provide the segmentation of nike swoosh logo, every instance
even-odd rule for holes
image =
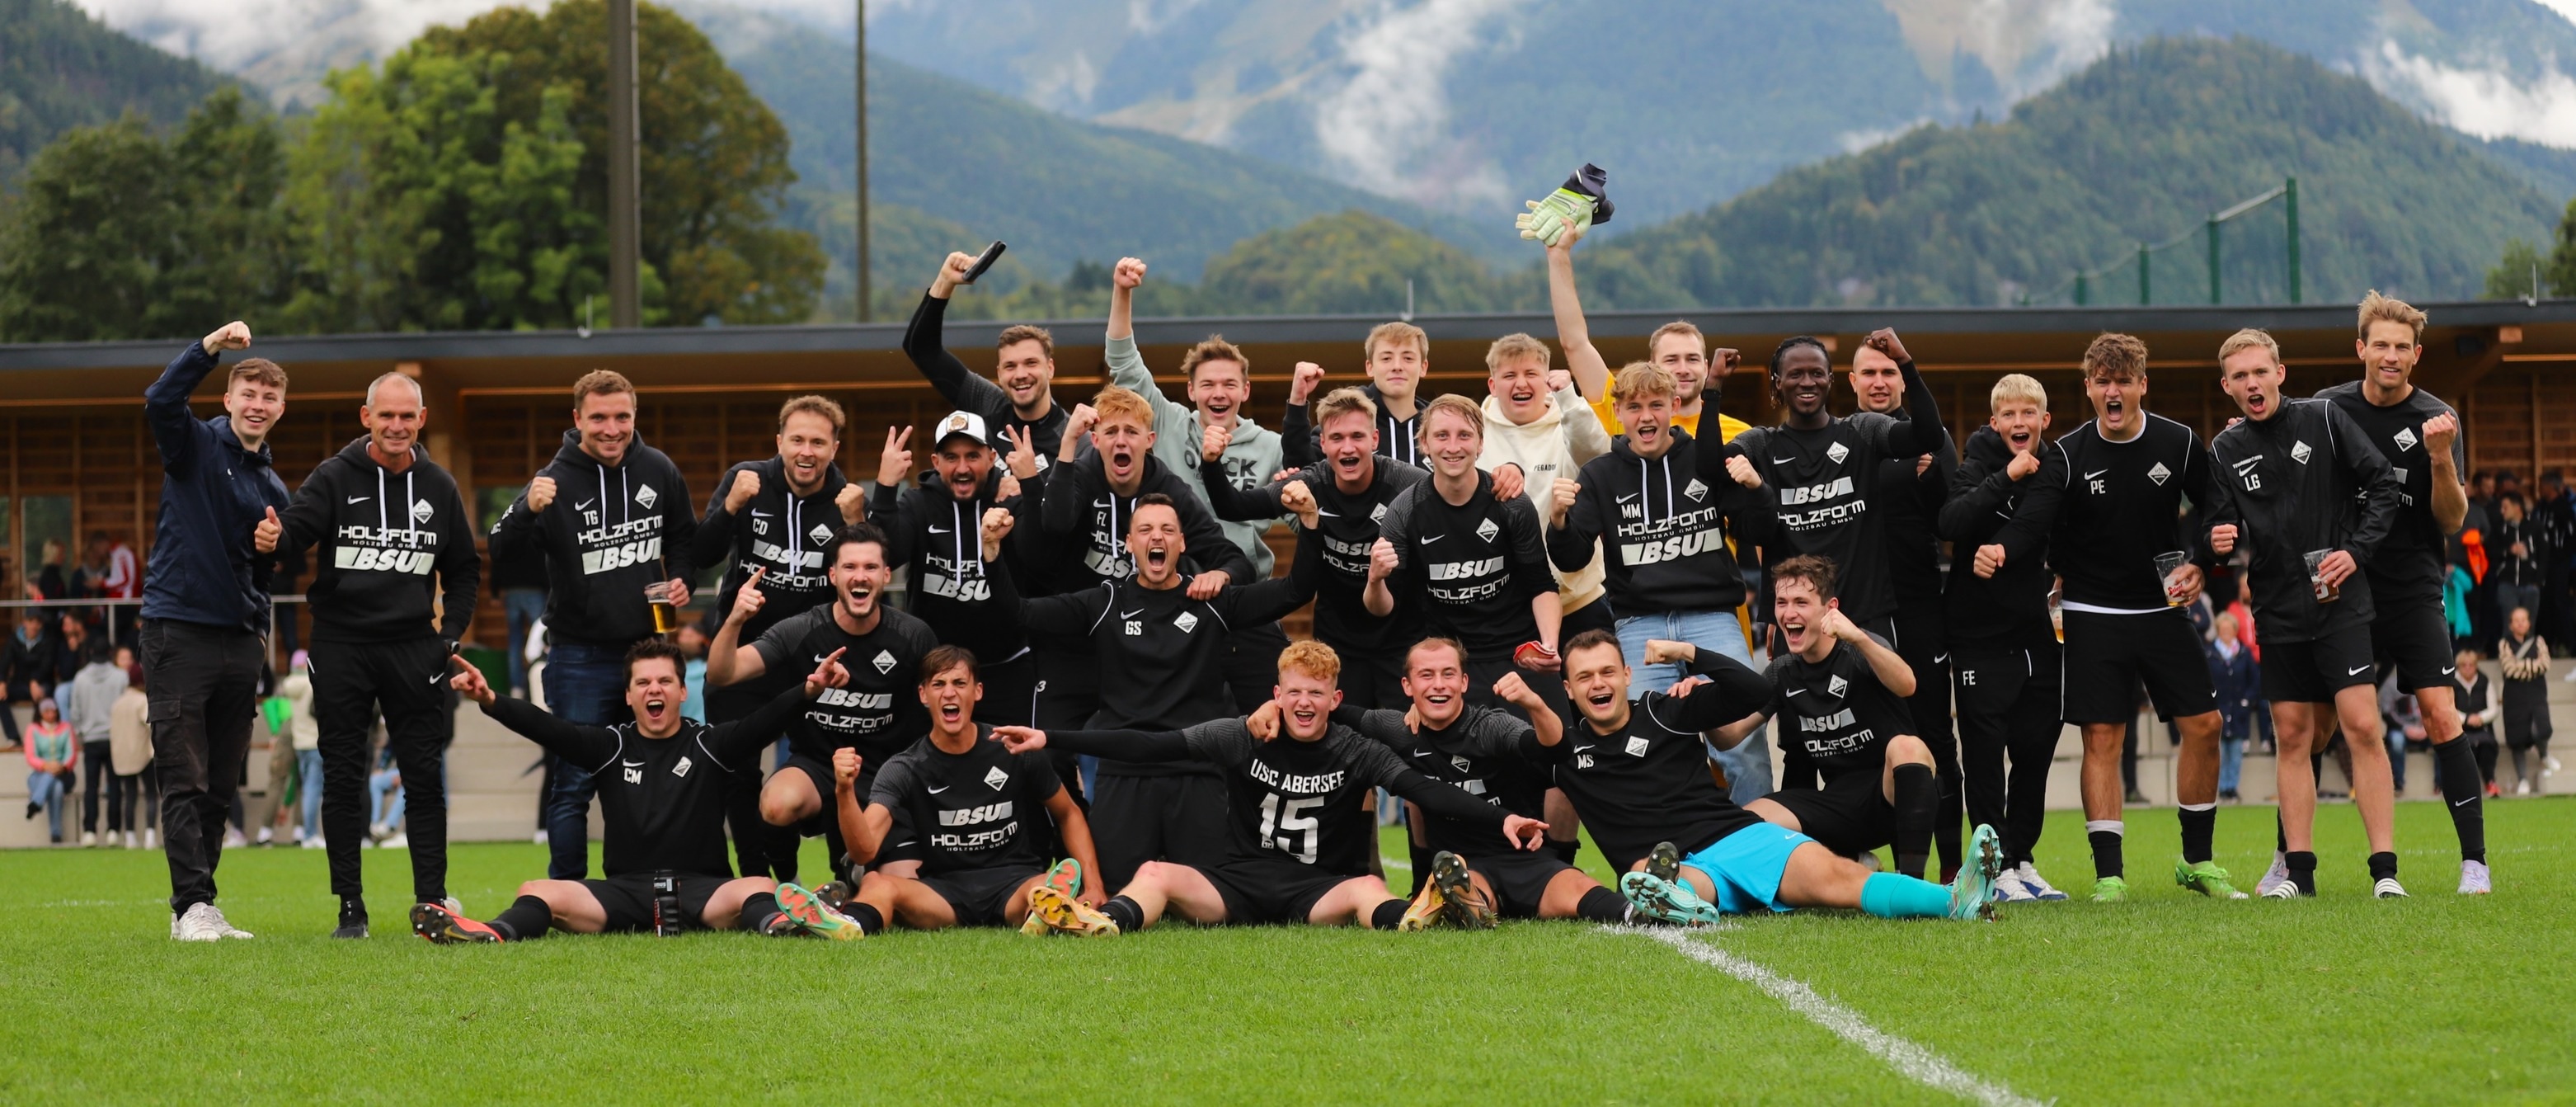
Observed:
[[[2452,675],[2456,673],[2456,666],[2451,667],[2445,667],[2442,671],[2442,675]]]
[[[1949,659],[1947,652],[1934,657],[1931,661],[1935,664],[1947,663]]]
[[[1637,498],[1642,493],[1630,493],[1617,497],[1617,502],[1624,503]]]
[[[754,517],[764,518],[770,517],[772,513],[767,512],[754,508],[749,513]]]
[[[1793,688],[1788,691],[1788,695],[1793,695],[1803,694],[1809,690],[1803,688]]]
[[[439,684],[446,678],[446,674],[442,672],[431,675],[428,681],[428,685],[435,686]]]
[[[1446,534],[1422,536],[1418,541],[1422,544],[1427,545],[1445,538]]]
[[[938,794],[948,790],[948,786],[941,786],[939,787],[930,787],[925,790],[931,794]]]
[[[949,529],[932,526],[926,528],[929,534],[945,534],[950,533]]]
[[[819,664],[823,663],[828,660],[828,655],[815,655],[812,659],[814,663]]]
[[[2459,801],[2457,801],[2451,805],[2455,807],[2464,806],[2477,801],[2481,797],[2473,796]]]
[[[363,496],[349,497],[346,502],[349,504],[355,504],[364,502],[372,497],[361,495]]]
[[[2108,472],[2108,468],[2090,472],[2083,474],[2083,479],[2090,480],[2100,476]]]
[[[1793,458],[1774,458],[1773,460],[1775,465],[1786,465],[1795,463],[1797,459]]]
[[[1413,756],[1420,757],[1429,757],[1434,756],[1431,751],[1416,748],[1412,752]]]
[[[586,510],[596,499],[577,502],[574,506],[576,510]]]
[[[1138,609],[1131,611],[1122,611],[1119,617],[1123,619],[1133,618],[1137,615],[1142,613],[1144,609]]]
[[[625,767],[642,767],[645,763],[641,762],[623,761],[620,763]]]
[[[2347,675],[2357,675],[2367,670],[2370,666],[2366,665],[2348,670]]]

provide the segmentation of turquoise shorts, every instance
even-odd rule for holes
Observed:
[[[1717,893],[1716,905],[1726,914],[1748,913],[1761,906],[1778,913],[1792,909],[1779,899],[1779,890],[1790,855],[1800,846],[1814,841],[1800,832],[1765,823],[1734,832],[1707,847],[1682,859],[1682,865],[1698,869],[1709,877]]]

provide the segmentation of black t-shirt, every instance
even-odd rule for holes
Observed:
[[[1764,678],[1771,684],[1772,698],[1764,712],[1779,720],[1785,741],[1793,742],[1828,780],[1853,771],[1878,771],[1883,767],[1885,745],[1895,735],[1915,732],[1907,701],[1881,683],[1860,649],[1847,642],[1838,642],[1822,663],[1810,663],[1797,654],[1786,654],[1771,661]]]
[[[2051,444],[2013,519],[1993,540],[2006,548],[2007,564],[2045,556],[2064,581],[2062,604],[2073,609],[2115,613],[2160,612],[2168,607],[2155,560],[2158,554],[2184,550],[2206,569],[2215,564],[2201,535],[2185,535],[2179,517],[2186,502],[2206,517],[2223,491],[2213,485],[2209,455],[2193,431],[2177,422],[2148,412],[2138,436],[2124,442],[2110,441],[2091,420]]]
[[[1564,790],[1615,872],[1628,870],[1660,841],[1673,841],[1687,855],[1762,820],[1736,806],[1710,775],[1702,733],[1760,711],[1770,692],[1761,675],[1739,663],[1703,648],[1691,666],[1714,680],[1680,699],[1652,690],[1632,704],[1628,723],[1618,731],[1605,734],[1578,717],[1560,743],[1543,754],[1555,763],[1555,783]]]
[[[1528,495],[1502,502],[1494,498],[1490,474],[1477,473],[1478,486],[1464,505],[1450,505],[1427,479],[1395,499],[1381,524],[1381,535],[1395,547],[1400,566],[1387,583],[1394,596],[1424,596],[1425,629],[1457,639],[1478,657],[1506,654],[1537,637],[1538,629],[1530,605],[1534,597],[1555,592],[1558,585],[1549,567],[1542,527]]]
[[[897,825],[910,833],[888,844],[907,858],[920,858],[925,876],[977,868],[1045,866],[1051,840],[1046,804],[1062,787],[1051,761],[1042,751],[1015,755],[990,739],[991,727],[979,726],[975,747],[963,754],[946,753],[925,737],[884,764],[876,773],[869,802],[894,809]]]
[[[758,751],[774,741],[804,700],[801,682],[741,720],[712,726],[688,719],[673,737],[657,739],[642,737],[632,722],[603,727],[569,723],[525,701],[503,696],[483,709],[487,715],[572,764],[593,773],[604,821],[602,871],[608,877],[663,871],[721,878],[732,872],[725,820],[736,768],[757,765]]]
[[[1408,730],[1404,711],[1378,710],[1337,712],[1337,720],[1346,718],[1364,736],[1383,744],[1416,771],[1509,812],[1531,818],[1543,818],[1543,798],[1550,781],[1534,762],[1545,756],[1533,725],[1516,715],[1471,704],[1447,729]],[[1431,849],[1476,858],[1515,852],[1519,848],[1492,826],[1434,817],[1426,819],[1425,837]]]
[[[1213,508],[1220,520],[1266,520],[1285,514],[1279,494],[1290,483],[1302,483],[1313,493],[1319,521],[1313,532],[1298,526],[1298,547],[1293,572],[1310,576],[1315,582],[1314,636],[1350,656],[1366,657],[1381,650],[1404,649],[1420,639],[1421,605],[1414,597],[1398,594],[1395,611],[1383,619],[1368,612],[1364,600],[1371,550],[1381,533],[1380,526],[1393,501],[1407,489],[1429,479],[1426,470],[1379,455],[1372,459],[1373,481],[1356,495],[1342,492],[1330,473],[1317,467],[1255,489],[1209,488]]]
[[[1432,815],[1500,827],[1507,812],[1412,770],[1388,748],[1336,723],[1314,742],[1283,736],[1267,743],[1253,736],[1238,717],[1205,722],[1180,732],[1102,731],[1049,732],[1049,745],[1072,752],[1137,761],[1197,760],[1214,766],[1227,783],[1232,854],[1239,861],[1281,857],[1343,876],[1367,875],[1378,835],[1374,816],[1360,807],[1363,796],[1378,786],[1419,804]]]
[[[1730,443],[1745,454],[1764,481],[1763,489],[1776,511],[1776,521],[1762,541],[1766,567],[1803,553],[1829,557],[1836,566],[1841,609],[1855,621],[1873,620],[1895,609],[1894,587],[1890,577],[1885,511],[1872,509],[1884,463],[1899,455],[1893,448],[1893,436],[1912,433],[1906,422],[1884,414],[1864,412],[1834,419],[1823,428],[1755,427],[1742,432]],[[1701,466],[1723,473],[1723,457],[1704,453]],[[1919,453],[1903,455],[1908,466]]]
[[[1945,432],[1939,449],[1931,451],[1932,463],[1919,474],[1915,471],[1922,456],[1891,456],[1880,464],[1872,511],[1881,515],[1888,539],[1888,568],[1893,595],[1899,606],[1938,605],[1943,591],[1940,540],[1935,524],[1948,492],[1948,479],[1959,463],[1958,453]]]
[[[835,650],[843,650],[842,663],[852,678],[844,688],[823,690],[787,729],[792,752],[828,763],[833,750],[847,746],[858,749],[867,765],[881,765],[927,732],[929,720],[916,692],[922,660],[939,642],[924,622],[899,610],[880,607],[878,624],[868,634],[852,636],[841,629],[833,615],[838,603],[826,603],[778,624],[754,644],[769,674],[806,674]]]
[[[2421,439],[2423,423],[2454,410],[2422,387],[2412,387],[2405,398],[2384,408],[2368,401],[2357,381],[2332,386],[2315,394],[2341,409],[2392,466],[2400,487],[2396,517],[2389,534],[2364,567],[2371,580],[2374,600],[2384,607],[2390,604],[2441,604],[2448,539],[2432,511],[2432,463]],[[2455,433],[2451,446],[2454,473],[2466,474],[2465,435]]]

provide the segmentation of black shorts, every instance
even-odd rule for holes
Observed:
[[[2264,642],[2260,666],[2264,695],[2270,703],[2329,703],[2342,688],[2376,684],[2375,658],[2369,627],[2354,626],[2305,642]]]
[[[1855,856],[1893,843],[1896,813],[1885,797],[1880,770],[1851,770],[1826,781],[1820,789],[1780,791],[1766,797],[1786,809],[1799,820],[1801,832],[1840,855]]]
[[[955,870],[935,875],[923,875],[916,879],[946,900],[961,926],[1017,926],[1022,920],[1007,917],[1009,902],[1022,884],[1046,871],[1033,866],[996,866],[991,867]]]
[[[2376,663],[2396,669],[2401,691],[2435,688],[2453,688],[2456,662],[2443,609],[2438,598],[2428,604],[2375,594],[2376,614],[2369,631]]]
[[[1316,904],[1336,887],[1354,878],[1282,858],[1234,859],[1199,870],[1217,890],[1227,910],[1227,925],[1307,924]]]
[[[1546,890],[1559,873],[1576,869],[1546,850],[1494,854],[1468,859],[1465,864],[1473,872],[1483,875],[1493,892],[1496,912],[1506,918],[1536,918]]]
[[[651,932],[654,928],[655,876],[672,875],[676,881],[675,892],[682,930],[709,930],[704,920],[705,909],[714,892],[733,877],[644,873],[580,881],[603,907],[605,919],[604,932]]]
[[[2159,717],[2181,719],[2217,710],[2201,637],[2180,607],[2160,612],[2109,614],[2068,609],[2062,612],[2064,635],[2061,718],[2069,724],[2125,724],[2136,717],[2135,689],[2142,680]]]

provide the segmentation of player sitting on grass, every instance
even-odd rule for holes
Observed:
[[[1222,771],[1228,790],[1232,842],[1227,860],[1207,868],[1147,861],[1119,894],[1098,910],[1043,884],[1032,892],[1032,908],[1051,931],[1083,935],[1113,935],[1148,928],[1169,909],[1200,925],[1298,923],[1339,926],[1359,920],[1376,929],[1422,929],[1433,920],[1412,912],[1369,868],[1369,856],[1377,847],[1377,826],[1360,801],[1380,786],[1440,817],[1498,832],[1527,850],[1539,846],[1545,824],[1510,812],[1415,772],[1384,747],[1332,721],[1341,659],[1322,643],[1300,640],[1280,653],[1274,698],[1287,731],[1284,740],[1263,742],[1238,718],[1213,720],[1181,731],[1045,731],[1016,727],[997,728],[996,736],[1015,754],[1056,746],[1072,752],[1136,762],[1206,761]]]
[[[835,751],[836,814],[855,865],[868,865],[894,836],[906,861],[865,873],[854,900],[842,906],[866,934],[879,933],[891,921],[916,929],[1010,925],[1031,918],[1029,894],[1043,883],[1066,895],[1085,895],[1095,907],[1102,897],[1084,888],[1084,873],[1096,871],[1097,862],[1087,821],[1045,756],[1006,752],[972,716],[983,691],[974,654],[961,646],[943,645],[932,650],[921,665],[918,694],[932,721],[929,735],[880,767],[864,807],[857,792],[862,756],[852,747]],[[1053,821],[1054,833],[1072,856],[1045,869],[1048,834],[1031,820],[1040,810]],[[795,894],[781,891],[792,908]]]
[[[1772,698],[1759,714],[1722,730],[1717,738],[1726,745],[1774,714],[1794,720],[1782,733],[1825,776],[1822,789],[1786,789],[1748,803],[1746,809],[1767,821],[1805,834],[1849,858],[1893,843],[1896,872],[1918,877],[1924,873],[1932,841],[1936,793],[1934,759],[1928,747],[1913,734],[1907,700],[1916,687],[1911,669],[1888,645],[1844,616],[1835,595],[1836,569],[1830,559],[1800,554],[1771,568],[1775,617],[1790,652],[1771,661],[1766,677]]]
[[[415,933],[436,943],[524,941],[545,937],[550,927],[581,933],[746,929],[777,936],[811,933],[842,939],[858,937],[858,925],[815,902],[792,884],[780,885],[765,876],[731,879],[724,818],[734,771],[772,743],[808,699],[850,681],[838,650],[824,658],[805,680],[738,721],[712,726],[682,717],[685,660],[679,648],[655,637],[637,644],[627,652],[625,700],[634,721],[605,727],[568,723],[526,701],[496,696],[479,670],[459,662],[451,684],[504,726],[596,776],[604,819],[603,880],[536,880],[522,884],[514,904],[489,923],[470,920],[438,903],[421,903],[410,913]],[[781,909],[780,895],[802,902],[798,910]]]
[[[1857,908],[1877,916],[1978,918],[2001,862],[1991,828],[1978,828],[1969,864],[1950,888],[1894,873],[1876,873],[1829,850],[1797,831],[1767,824],[1733,803],[1708,771],[1701,733],[1748,716],[1771,695],[1761,675],[1723,655],[1680,642],[1653,639],[1646,648],[1650,663],[1683,663],[1714,682],[1673,695],[1649,690],[1632,703],[1628,695],[1630,672],[1615,634],[1595,629],[1574,637],[1564,653],[1567,688],[1582,721],[1553,751],[1561,759],[1555,776],[1614,868],[1626,869],[1620,888],[1639,918],[1686,925],[1713,924],[1723,913],[1815,907]],[[1729,746],[1751,727],[1732,727],[1720,743]]]
[[[1407,654],[1402,686],[1412,703],[1409,711],[1341,709],[1335,719],[1389,748],[1415,770],[1515,814],[1539,817],[1550,778],[1543,762],[1563,737],[1563,720],[1515,673],[1506,673],[1492,687],[1493,696],[1528,713],[1532,723],[1511,712],[1468,703],[1464,647],[1452,639],[1432,637],[1415,644]],[[1627,906],[1620,896],[1550,851],[1525,851],[1484,824],[1434,817],[1424,819],[1423,831],[1430,854],[1430,875],[1416,896],[1409,918],[1445,917],[1463,926],[1490,926],[1496,917],[1557,919],[1578,917],[1613,923],[1627,921]],[[1275,734],[1277,709],[1270,705],[1251,718],[1256,735]]]

